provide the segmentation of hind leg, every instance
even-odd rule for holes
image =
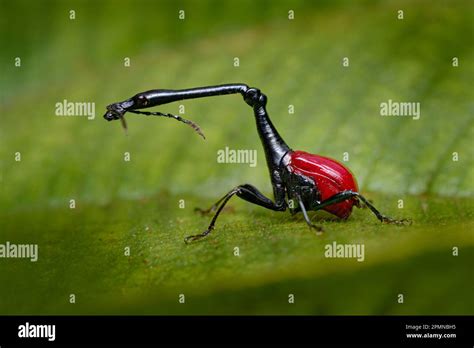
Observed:
[[[400,220],[391,218],[382,214],[363,196],[360,193],[352,191],[343,191],[321,202],[312,209],[318,210],[331,205],[339,203],[352,198],[356,198],[359,202],[360,201],[371,210],[374,215],[383,223],[402,225],[411,224],[411,221],[407,219],[402,219]]]

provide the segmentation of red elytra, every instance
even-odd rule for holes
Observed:
[[[350,170],[340,163],[330,158],[309,153],[302,151],[295,151],[290,154],[289,169],[297,174],[304,175],[313,179],[321,195],[320,200],[325,200],[338,193],[347,190],[358,192],[358,185],[353,175]],[[352,208],[355,203],[355,199],[350,199],[343,202],[328,206],[322,209],[343,219],[348,218],[352,212]]]

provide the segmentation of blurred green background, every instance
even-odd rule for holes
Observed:
[[[0,314],[474,314],[473,292],[474,230],[473,63],[474,5],[469,1],[14,1],[0,0],[1,15],[0,243],[39,243],[39,261],[0,259]],[[343,160],[344,151],[350,156],[346,164],[357,177],[361,191],[388,215],[413,218],[412,227],[382,226],[366,210],[357,210],[346,223],[320,212],[312,216],[327,232],[320,238],[308,229],[301,216],[270,212],[235,199],[218,221],[216,232],[204,241],[186,247],[182,237],[204,230],[210,219],[192,213],[195,206],[207,207],[237,184],[252,183],[271,197],[271,186],[251,110],[238,95],[163,105],[158,111],[177,113],[179,104],[185,105],[185,116],[200,124],[208,139],[204,141],[190,129],[170,120],[129,115],[129,136],[124,135],[119,123],[102,120],[106,105],[153,88],[177,89],[239,81],[262,89],[269,98],[268,110],[277,128],[291,147]],[[388,100],[421,102],[421,119],[379,116],[379,104]],[[331,242],[365,244],[366,260],[324,258],[324,246]],[[216,163],[216,153],[227,146],[232,149],[258,149],[258,166]],[[55,116],[55,104],[64,100],[96,103],[95,118]],[[185,305],[178,302],[179,293],[187,296]],[[350,67],[342,67],[343,57],[349,57]],[[76,209],[69,209],[69,199],[76,199]],[[288,294],[295,294],[295,304],[288,304]],[[129,162],[123,161],[124,151],[132,154]],[[69,303],[70,293],[76,295],[76,304]],[[406,302],[398,304],[398,294],[403,294]],[[185,11],[185,20],[178,19],[180,9]],[[397,19],[399,9],[404,11],[404,20]],[[130,58],[131,67],[124,67],[124,58]],[[453,57],[459,58],[459,66],[452,67]],[[21,57],[21,67],[15,66],[15,57]],[[239,57],[240,67],[234,67],[234,58]],[[453,247],[459,248],[459,256],[453,256]],[[238,257],[233,254],[235,246],[241,250]],[[294,11],[294,20],[287,18],[290,10]],[[21,161],[15,161],[16,152],[21,153]],[[287,112],[291,103],[296,112]],[[132,255],[123,255],[128,246]]]

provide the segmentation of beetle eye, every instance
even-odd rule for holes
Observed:
[[[105,119],[109,121],[120,119],[122,115],[120,113],[110,110],[105,113],[104,118]]]
[[[108,121],[112,121],[114,119],[114,115],[111,111],[107,111],[104,116],[104,120],[105,119]]]
[[[138,102],[139,100],[140,105],[145,106],[149,104],[149,103],[148,99],[144,96],[143,95],[139,95],[138,98]]]

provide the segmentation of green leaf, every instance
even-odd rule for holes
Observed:
[[[232,1],[183,2],[187,19],[179,22],[176,6],[167,1],[148,11],[133,1],[61,4],[53,1],[36,8],[28,1],[5,4],[6,21],[1,24],[2,54],[0,150],[1,187],[0,206],[0,242],[39,244],[39,261],[0,258],[0,314],[156,313],[207,314],[474,314],[472,290],[474,180],[473,67],[472,27],[474,12],[470,1],[451,1],[449,7],[428,1],[322,3],[290,2],[296,19],[288,20],[289,2],[242,1],[237,8]],[[129,133],[126,137],[117,122],[104,122],[105,106],[153,88],[175,89],[240,81],[259,88],[268,96],[268,108],[275,126],[291,147],[335,158],[348,166],[357,177],[361,191],[386,215],[413,219],[414,224],[403,227],[380,224],[368,210],[356,210],[348,221],[339,221],[320,211],[311,217],[327,231],[318,237],[306,225],[302,217],[268,211],[234,198],[218,221],[215,232],[201,242],[185,246],[183,237],[204,231],[210,219],[193,213],[194,206],[207,207],[238,184],[251,183],[271,197],[268,172],[250,108],[236,95],[164,105],[156,110],[178,114],[180,103],[186,107],[184,117],[198,123],[206,134],[206,142],[189,128],[172,120],[128,115]],[[380,104],[389,100],[421,103],[421,118],[380,116]],[[95,102],[95,118],[55,116],[55,105],[65,100]],[[225,148],[257,150],[257,166],[217,163],[217,151]],[[325,247],[333,242],[365,245],[365,260],[325,258]],[[76,20],[68,19],[70,8],[76,9]],[[404,20],[397,20],[398,9],[404,8]],[[20,16],[24,26],[21,31],[14,25]],[[21,57],[21,67],[14,67],[14,57]],[[186,304],[178,303],[179,294],[185,294]],[[76,304],[69,303],[70,294],[76,294]],[[131,67],[123,67],[126,56],[130,58]],[[68,208],[71,198],[77,203],[75,209]],[[453,57],[459,58],[459,67],[452,66]],[[295,295],[295,304],[288,303],[289,294]],[[342,66],[344,56],[349,58],[349,67]],[[124,161],[124,152],[130,153],[131,161]],[[398,303],[398,294],[404,294],[404,303]],[[234,67],[234,58],[239,57],[240,67]],[[38,15],[48,7],[48,16]]]

